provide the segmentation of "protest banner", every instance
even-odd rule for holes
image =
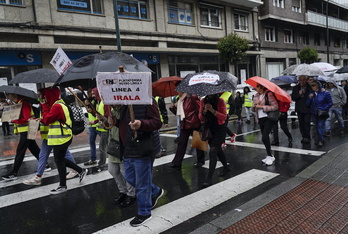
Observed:
[[[62,49],[63,48],[59,47],[58,48],[55,53],[50,63],[60,75],[64,73],[72,63],[71,61]]]
[[[19,103],[19,104],[7,106],[4,106],[2,117],[1,121],[3,122],[7,122],[11,120],[15,120],[19,119],[21,111],[22,105],[22,103]]]
[[[27,139],[34,140],[36,139],[37,134],[39,127],[40,122],[39,120],[31,119],[27,122],[29,122],[28,129]]]
[[[96,77],[97,85],[99,93],[105,105],[143,105],[152,104],[152,95],[151,76],[151,72],[98,72]]]

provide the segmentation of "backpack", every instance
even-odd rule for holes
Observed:
[[[64,103],[59,102],[60,104],[64,104],[68,109],[70,117],[72,122],[72,126],[67,125],[69,124],[63,123],[69,128],[72,130],[73,135],[77,135],[81,133],[85,130],[85,117],[84,115],[81,107],[74,105],[67,105]]]

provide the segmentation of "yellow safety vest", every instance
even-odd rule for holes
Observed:
[[[104,104],[101,100],[99,104],[97,104],[96,109],[100,114],[104,116],[105,112],[104,111]],[[99,121],[96,125],[96,130],[102,132],[107,132],[106,128],[105,130],[102,123],[100,122]]]
[[[228,103],[229,98],[232,94],[231,92],[227,92],[227,91],[223,93],[220,97],[225,101],[226,104],[227,114],[230,109],[230,105]]]
[[[29,122],[27,121],[26,123],[22,124],[20,124],[14,123],[14,133],[16,134],[24,132],[28,132],[28,128]],[[30,118],[35,118],[35,117],[32,107],[31,108]],[[23,102],[22,101],[21,99],[19,102],[18,100],[18,104]]]
[[[156,102],[158,107],[158,110],[160,114],[160,119],[163,124],[164,121],[161,113],[158,102],[160,97],[158,96],[156,96],[155,99]]]
[[[58,121],[52,122],[54,123],[49,124],[48,139],[48,145],[61,145],[69,141],[72,137],[72,130],[66,125],[72,126],[72,120],[71,120],[68,108],[65,105],[63,100],[57,100],[53,105],[57,104],[61,105],[62,109],[63,109],[66,120],[66,124],[61,123]]]
[[[88,113],[88,120],[89,122],[93,122],[93,121],[97,120],[97,117],[92,115],[91,113]],[[91,127],[97,127],[98,123],[91,125]],[[92,101],[91,105],[94,105],[94,101]]]
[[[252,101],[249,97],[248,94],[244,94],[244,106],[247,107],[252,107],[253,102]]]

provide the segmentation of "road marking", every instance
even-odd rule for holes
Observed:
[[[315,156],[320,156],[326,153],[325,151],[317,151],[302,149],[293,148],[276,146],[272,146],[271,149],[275,151],[287,152],[290,153]],[[262,144],[251,143],[243,142],[239,142],[237,141],[233,143],[226,141],[226,144],[231,145],[241,146],[248,147],[256,148],[261,149],[265,149],[265,146]]]
[[[137,227],[130,227],[129,222],[133,219],[129,219],[99,231],[95,233],[140,233],[144,234],[149,233],[161,233],[165,231],[218,205],[259,185],[278,176],[278,174],[254,169],[253,169],[241,174],[186,196],[157,208],[152,211],[152,219],[144,225]]]
[[[56,184],[52,184],[44,186],[31,186],[34,188],[14,193],[8,194],[0,197],[0,208],[5,207],[38,198],[49,196],[49,191],[57,187],[58,183],[54,183]],[[67,181],[68,190],[77,188],[96,183],[104,181],[113,178],[107,170],[99,173],[93,174],[88,174],[88,175],[82,184],[78,184],[78,177],[68,180]],[[172,161],[174,154],[169,154],[171,155],[164,156],[154,161],[154,167],[166,164]],[[22,176],[19,180],[13,181],[2,181],[1,188],[11,186],[15,184],[19,184],[23,182],[24,178],[27,179],[28,176]],[[58,175],[57,169],[52,170],[50,176],[45,176],[45,178]],[[194,156],[185,154],[185,159],[193,157]]]

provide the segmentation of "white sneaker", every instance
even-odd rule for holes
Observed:
[[[88,169],[83,169],[83,170],[79,175],[79,182],[81,185],[82,182],[85,178],[88,172]]]
[[[50,191],[50,194],[54,195],[63,193],[67,191],[67,186],[59,186],[59,187]]]
[[[275,160],[275,158],[276,157],[272,156],[268,158],[265,162],[266,165],[269,166],[273,164]]]
[[[44,172],[48,172],[52,170],[52,169],[49,165],[48,163],[45,167]]]
[[[66,179],[71,179],[78,175],[78,172],[74,170],[70,170],[69,174],[66,176]]]
[[[265,156],[267,157],[263,159],[262,162],[264,163],[270,158],[272,158],[272,156]]]
[[[23,183],[27,185],[41,185],[42,178],[37,176],[37,174],[35,177],[29,180],[24,180]]]

